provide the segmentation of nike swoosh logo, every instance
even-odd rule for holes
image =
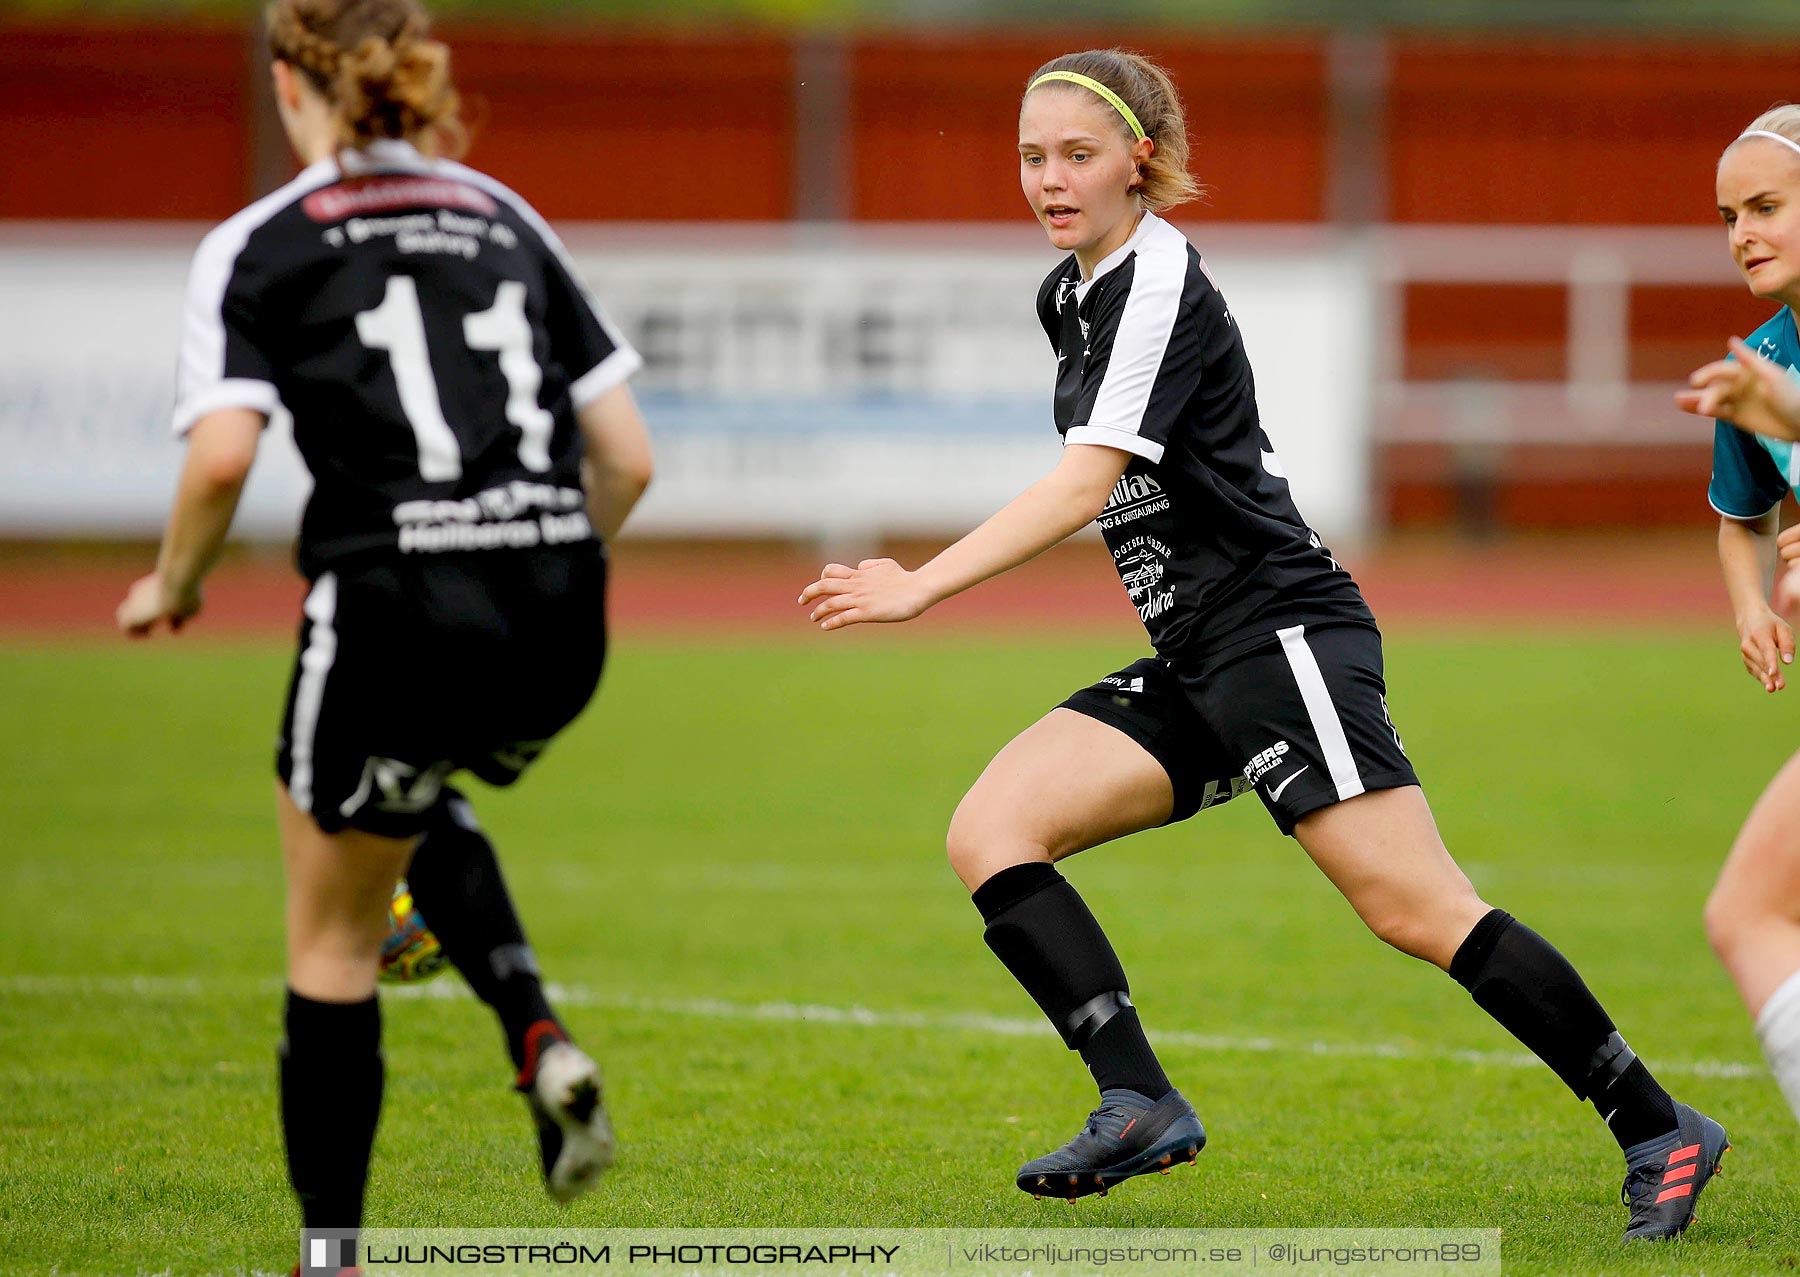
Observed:
[[[1284,779],[1279,786],[1272,788],[1269,793],[1269,800],[1273,802],[1278,801],[1287,787],[1304,772],[1310,769],[1310,764],[1301,768]]]

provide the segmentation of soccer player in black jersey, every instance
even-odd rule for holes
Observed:
[[[1039,290],[1038,313],[1059,360],[1053,412],[1065,445],[1059,465],[973,532],[912,572],[887,559],[829,565],[800,596],[821,628],[910,620],[941,600],[1022,563],[1095,520],[1157,652],[1077,693],[1002,749],[957,808],[948,833],[949,856],[985,921],[987,943],[1094,1073],[1101,1103],[1071,1142],[1020,1169],[1017,1186],[1034,1194],[1076,1198],[1194,1157],[1206,1139],[1194,1109],[1171,1084],[1142,1030],[1122,968],[1099,924],[1053,862],[1133,832],[1178,820],[1251,787],[1383,941],[1443,968],[1604,1118],[1627,1159],[1628,1239],[1679,1234],[1727,1145],[1722,1127],[1666,1094],[1564,957],[1537,933],[1482,900],[1446,851],[1385,703],[1380,633],[1354,582],[1300,517],[1257,410],[1250,367],[1232,315],[1197,251],[1156,212],[1194,197],[1181,105],[1165,72],[1139,56],[1103,49],[1056,58],[1031,76],[1020,107],[1019,146],[1023,192],[1054,245],[1068,253]]]
[[[266,421],[283,407],[315,484],[300,527],[298,566],[310,583],[277,761],[279,822],[287,876],[288,987],[279,1086],[290,1176],[307,1228],[357,1228],[383,1086],[376,974],[390,895],[405,871],[418,906],[475,992],[496,1011],[538,1132],[548,1190],[563,1201],[587,1189],[614,1155],[598,1070],[553,1014],[488,842],[449,777],[465,767],[489,783],[511,784],[589,701],[604,661],[606,546],[650,480],[648,438],[626,382],[640,361],[593,305],[555,234],[522,199],[489,177],[439,156],[461,146],[445,46],[430,39],[416,0],[277,0],[267,12],[275,97],[287,136],[306,167],[295,179],[212,230],[197,250],[188,287],[174,424],[189,448],[155,571],[132,585],[117,620],[133,636],[179,627],[201,609],[200,583],[218,556]]]

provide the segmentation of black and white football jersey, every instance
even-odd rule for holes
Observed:
[[[1101,262],[1086,282],[1073,255],[1051,272],[1037,296],[1039,317],[1058,357],[1053,419],[1066,444],[1102,444],[1133,455],[1098,522],[1117,569],[1159,654],[1210,658],[1265,638],[1278,624],[1375,623],[1358,589],[1302,519],[1258,415],[1251,369],[1233,318],[1197,251],[1170,225],[1147,211],[1128,242]]]
[[[522,549],[591,539],[578,469],[583,450],[574,412],[626,379],[641,362],[584,291],[555,232],[523,200],[495,180],[460,164],[427,159],[405,142],[389,141],[321,161],[209,233],[196,254],[187,292],[174,424],[180,434],[209,412],[236,407],[292,413],[295,441],[316,483],[301,525],[299,567],[310,578],[352,555]]]

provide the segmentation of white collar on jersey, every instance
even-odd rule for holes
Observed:
[[[409,142],[396,139],[379,139],[360,149],[347,149],[317,161],[303,170],[302,177],[313,175],[354,177],[377,172],[430,172],[434,163]]]
[[[432,163],[409,142],[398,139],[378,139],[359,149],[345,149],[336,158],[346,175],[380,170],[403,169],[428,169]]]
[[[1154,213],[1147,209],[1143,212],[1140,222],[1126,242],[1096,265],[1092,276],[1079,282],[1076,291],[1078,299],[1085,297],[1087,291],[1103,276],[1123,263],[1162,222]]]

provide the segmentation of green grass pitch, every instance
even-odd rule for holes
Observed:
[[[1687,1238],[1665,1249],[1623,1250],[1619,1156],[1597,1120],[1438,973],[1383,948],[1250,798],[1065,865],[1113,936],[1172,1076],[1198,1106],[1212,1140],[1197,1166],[1076,1204],[1035,1203],[1010,1186],[1016,1164],[1066,1139],[1092,1104],[1086,1072],[1037,1021],[1037,1012],[982,946],[979,921],[941,855],[953,804],[999,744],[1065,694],[1139,654],[1133,643],[978,642],[872,633],[793,641],[669,645],[626,634],[595,705],[517,791],[472,791],[573,1028],[606,1064],[623,1160],[597,1192],[565,1211],[541,1194],[525,1119],[488,1014],[470,999],[386,998],[388,1093],[371,1184],[369,1222],[389,1226],[1498,1226],[1509,1274],[1772,1274],[1800,1265],[1800,1133],[1763,1070],[1747,1019],[1704,942],[1699,907],[1743,813],[1794,743],[1798,690],[1767,698],[1739,671],[1730,635],[1648,635],[1404,635],[1389,642],[1390,702],[1451,847],[1482,891],[1563,946],[1670,1089],[1725,1121],[1737,1145]],[[12,644],[0,650],[0,1273],[285,1272],[294,1242],[272,1088],[281,962],[280,889],[268,769],[289,654],[273,644],[205,644],[186,639],[151,646]]]

